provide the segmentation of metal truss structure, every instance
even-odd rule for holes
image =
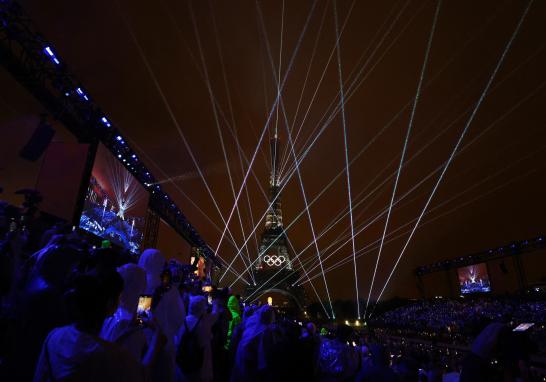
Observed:
[[[0,62],[17,81],[35,97],[54,118],[58,120],[82,143],[90,143],[96,150],[97,142],[101,142],[118,158],[124,158],[123,164],[150,193],[150,208],[188,242],[192,246],[201,248],[205,256],[216,261],[213,253],[199,234],[172,200],[160,187],[151,173],[125,141],[119,131],[86,91],[83,85],[71,74],[50,43],[34,29],[31,21],[17,2],[12,0],[0,0]],[[94,159],[94,152],[89,156]]]

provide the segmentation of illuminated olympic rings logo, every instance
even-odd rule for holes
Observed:
[[[266,255],[263,257],[263,261],[269,266],[274,266],[272,265],[279,266],[285,262],[286,260],[285,256],[270,255]]]

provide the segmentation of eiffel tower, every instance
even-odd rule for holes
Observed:
[[[277,135],[270,140],[271,152],[271,172],[269,184],[269,203],[270,207],[266,215],[265,228],[261,235],[261,239],[258,256],[254,272],[256,284],[248,286],[245,291],[245,296],[253,300],[270,293],[279,293],[285,296],[299,308],[303,310],[307,301],[304,288],[300,285],[291,286],[299,279],[299,272],[293,269],[288,238],[283,225],[281,202],[281,191],[282,187],[278,170],[280,153],[280,141]]]

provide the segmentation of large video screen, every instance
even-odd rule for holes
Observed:
[[[98,149],[89,183],[82,214],[80,220],[80,228],[120,246],[134,253],[139,253],[143,236],[148,200],[148,194],[146,190],[118,160],[101,144]]]
[[[491,287],[487,267],[485,263],[481,263],[479,264],[471,265],[466,267],[458,268],[458,276],[461,294],[482,293],[491,292]]]

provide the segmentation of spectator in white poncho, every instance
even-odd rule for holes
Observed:
[[[211,313],[208,313],[208,305],[205,296],[190,296],[189,311],[184,323],[181,327],[176,339],[176,345],[178,349],[180,342],[184,340],[184,335],[187,330],[195,334],[199,348],[194,351],[201,351],[203,356],[201,366],[192,371],[184,371],[181,367],[179,370],[180,381],[210,382],[213,378],[212,351],[212,327],[218,318],[219,310],[217,306],[213,305]]]
[[[156,249],[147,249],[141,255],[138,265],[146,271],[146,294],[152,295],[152,316],[156,321],[160,328],[167,338],[167,343],[162,354],[161,354],[152,376],[152,381],[163,382],[169,382],[174,381],[176,368],[174,338],[185,318],[185,311],[183,303],[179,293],[177,289],[168,285],[162,285],[161,274],[165,266],[166,261],[161,252]]]
[[[236,350],[235,363],[233,367],[232,377],[232,381],[243,382],[261,380],[260,375],[267,367],[268,350],[267,346],[271,342],[263,337],[275,320],[275,315],[273,310],[269,305],[265,305],[256,311],[244,324],[244,332]]]
[[[108,341],[115,342],[123,346],[134,355],[136,359],[140,359],[147,346],[147,340],[144,331],[144,326],[138,324],[136,315],[139,297],[143,294],[146,288],[146,272],[140,267],[134,264],[127,264],[117,269],[124,281],[124,287],[120,299],[118,308],[112,317],[106,318],[101,331],[100,337]]]

